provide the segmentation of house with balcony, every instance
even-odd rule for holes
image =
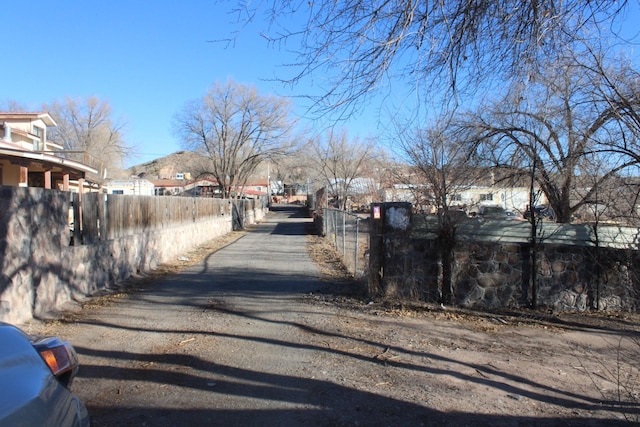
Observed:
[[[47,139],[47,128],[58,126],[53,118],[46,112],[0,112],[0,185],[27,187],[37,187],[67,191],[87,191],[91,183],[96,181],[99,177],[99,169],[84,161],[90,157],[85,153],[72,152],[65,152],[61,146]]]

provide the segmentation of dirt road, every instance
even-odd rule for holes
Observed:
[[[295,209],[271,212],[263,223],[184,270],[129,293],[120,293],[100,299],[62,321],[29,325],[30,332],[48,332],[70,340],[80,355],[82,367],[73,389],[88,405],[94,426],[389,426],[454,425],[532,426],[549,425],[624,425],[640,413],[637,399],[621,407],[617,395],[621,377],[613,378],[609,369],[630,368],[628,379],[635,388],[638,382],[637,370],[619,362],[621,351],[639,352],[631,338],[639,333],[634,318],[591,319],[588,327],[569,318],[549,318],[524,314],[486,314],[424,306],[417,310],[338,296],[327,292],[335,287],[319,280],[322,271],[309,257],[307,232],[311,221]]]

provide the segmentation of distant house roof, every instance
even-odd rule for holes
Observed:
[[[148,181],[154,184],[155,187],[160,188],[183,187],[185,186],[185,181],[183,180],[164,179],[160,179],[152,180],[154,179],[149,179]]]
[[[253,186],[251,187],[259,186],[269,187],[269,182],[266,177],[265,179],[259,179],[248,182],[247,183],[245,186]]]
[[[185,190],[190,190],[196,187],[218,187],[218,183],[215,179],[207,178],[199,178],[201,179],[197,179],[187,182],[184,186]]]
[[[39,119],[43,120],[46,126],[57,126],[57,124],[53,118],[49,114],[45,112],[0,112],[0,120],[34,120]]]
[[[250,189],[245,189],[241,192],[247,195],[257,196],[266,195],[267,193],[263,191],[259,191]]]
[[[210,178],[199,178],[201,179],[196,179],[191,181],[187,184],[191,186],[196,185],[200,185],[217,186],[219,185],[217,181],[217,180]]]

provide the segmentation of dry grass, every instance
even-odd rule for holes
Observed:
[[[348,270],[341,260],[339,255],[327,240],[320,236],[319,235],[307,235],[307,246],[308,252],[311,258],[320,268],[323,281],[328,282],[334,281],[343,282],[353,282],[353,276]]]

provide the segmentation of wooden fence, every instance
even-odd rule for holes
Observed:
[[[248,212],[252,210],[266,207],[266,200],[258,199],[228,200],[207,198],[142,196],[120,195],[93,193],[75,194],[74,192],[70,209],[70,227],[72,236],[71,245],[88,244],[102,240],[110,240],[125,236],[162,229],[187,222],[195,222],[214,217],[228,216],[236,228],[241,227]]]

